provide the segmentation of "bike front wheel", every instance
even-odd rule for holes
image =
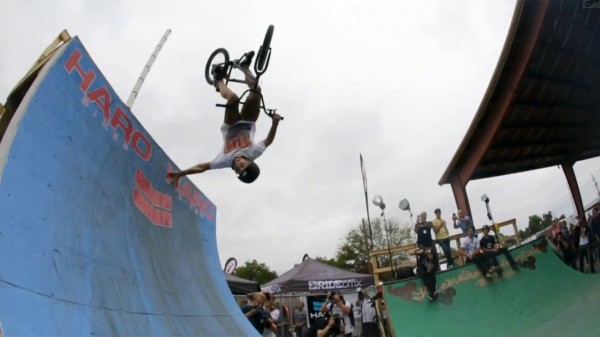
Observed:
[[[225,64],[229,63],[229,55],[226,49],[222,48],[219,48],[210,55],[205,68],[205,76],[206,80],[210,85],[214,85],[215,82],[213,74],[213,70],[216,65],[221,64]]]
[[[270,46],[274,29],[274,25],[269,25],[263,43],[260,48],[257,57],[255,64],[255,71],[257,74],[261,74],[265,72],[268,66],[271,51]]]

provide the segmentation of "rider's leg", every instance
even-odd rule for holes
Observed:
[[[250,92],[241,110],[241,119],[255,122],[258,118],[260,114],[260,108],[262,95],[260,86],[253,87],[256,85],[256,79],[253,75],[248,68],[239,68],[246,76],[246,84],[250,87]]]
[[[226,75],[226,71],[222,71],[217,73],[215,79],[218,91],[223,98],[226,99],[226,104],[224,120],[224,124],[228,125],[232,125],[236,122],[241,118],[238,105],[239,101],[239,97],[225,84],[224,78]]]

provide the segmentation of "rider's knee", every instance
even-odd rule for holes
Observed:
[[[238,104],[239,100],[239,98],[236,94],[232,94],[225,97],[228,105],[233,105]]]

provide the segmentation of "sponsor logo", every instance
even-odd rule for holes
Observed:
[[[345,280],[337,280],[315,281],[308,281],[309,290],[323,290],[334,289],[353,288],[357,288],[362,286],[362,281],[355,279],[349,279]]]

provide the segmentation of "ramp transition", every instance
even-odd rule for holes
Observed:
[[[228,289],[218,258],[215,229],[216,208],[205,195],[186,179],[176,191],[164,179],[172,163],[115,93],[94,63],[77,37],[62,46],[40,72],[14,115],[0,145],[0,244],[3,258],[0,264],[0,322],[5,336],[258,336],[241,312]]]
[[[385,284],[384,289],[385,302],[390,314],[392,328],[397,336],[541,336],[547,337],[554,336],[600,336],[600,325],[596,315],[599,307],[600,281],[599,275],[580,273],[565,265],[549,246],[546,239],[541,239],[512,251],[513,257],[522,263],[518,271],[512,271],[503,255],[499,260],[504,269],[503,277],[494,276],[493,281],[485,281],[474,265],[470,265],[438,274],[438,287],[440,294],[436,302],[431,303],[427,300],[420,278]]]

